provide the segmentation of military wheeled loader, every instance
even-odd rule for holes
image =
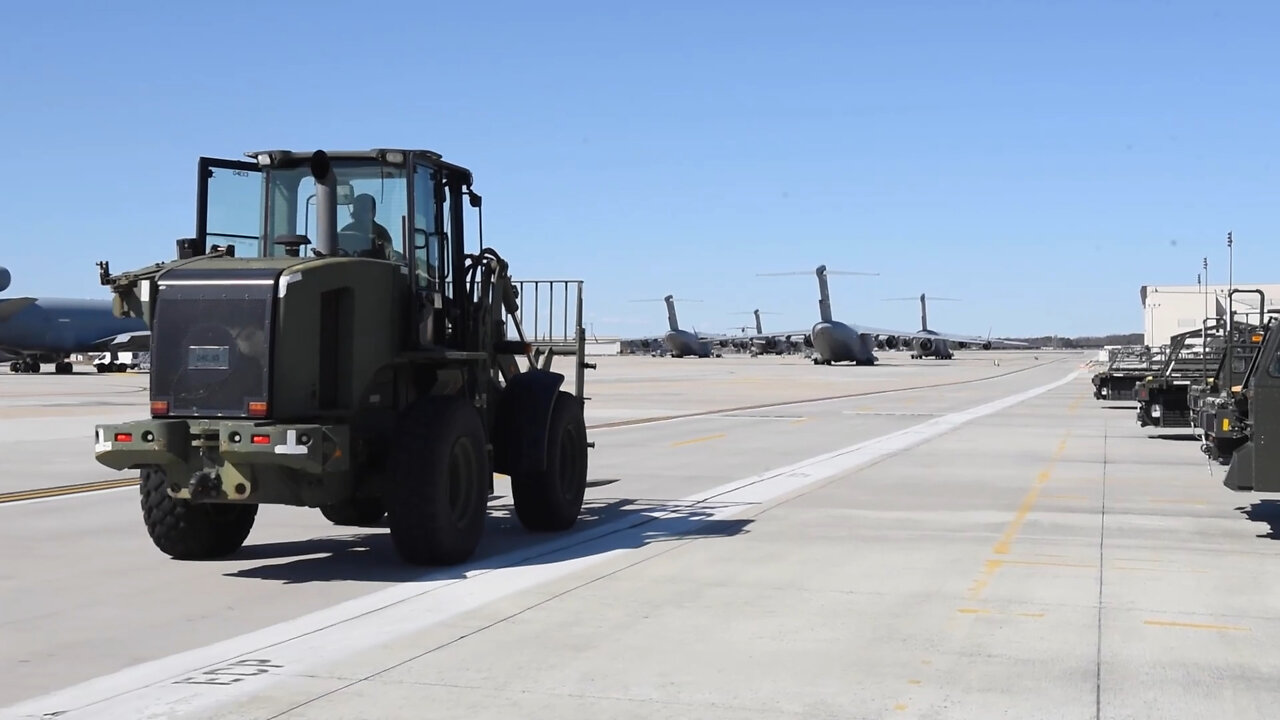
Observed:
[[[203,559],[230,554],[244,543],[263,503],[317,508],[336,525],[365,525],[386,520],[401,559],[414,565],[457,564],[471,557],[481,539],[496,473],[509,475],[515,516],[530,531],[563,531],[575,525],[585,497],[588,450],[583,405],[584,351],[581,281],[523,281],[565,286],[565,326],[572,305],[574,328],[529,339],[526,314],[542,317],[509,275],[507,262],[490,247],[467,252],[463,203],[483,213],[470,171],[426,150],[375,149],[370,151],[302,152],[275,150],[247,153],[251,161],[199,159],[196,236],[177,240],[178,259],[115,275],[101,262],[101,281],[112,289],[117,315],[143,317],[151,330],[150,418],[96,426],[95,459],[114,470],[138,469],[143,520],[155,546],[176,559]],[[573,385],[549,367],[555,354],[573,358]],[[351,221],[339,227],[339,208],[349,209]]]

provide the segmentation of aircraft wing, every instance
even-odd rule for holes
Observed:
[[[813,330],[809,327],[808,329],[789,331],[768,331],[760,333],[753,332],[743,338],[745,339],[756,338],[776,338],[801,337],[809,335]]]
[[[19,312],[29,306],[37,302],[37,299],[33,297],[18,297],[16,298],[0,299],[0,322],[7,321]]]
[[[150,352],[150,331],[137,331],[102,338],[92,343],[95,349],[102,351],[129,352]]]
[[[856,325],[857,329],[861,333],[876,335],[918,338],[935,338],[942,339],[952,342],[962,342],[972,344],[980,344],[989,341],[994,345],[999,344],[1022,346],[1028,346],[1028,343],[1001,339],[959,335],[934,331],[929,332],[893,330]]]

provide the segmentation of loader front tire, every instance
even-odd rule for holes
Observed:
[[[406,409],[398,426],[392,460],[392,477],[387,493],[388,523],[394,546],[403,561],[417,565],[454,565],[468,560],[474,553],[482,537],[487,515],[488,489],[492,476],[491,465],[486,448],[485,430],[479,413],[465,396],[423,396]]]
[[[553,406],[547,433],[547,460],[545,469],[517,472],[511,479],[513,502],[516,516],[527,531],[550,532],[567,530],[576,523],[581,513],[587,482],[587,457],[588,449],[581,400],[572,394],[564,391],[558,391]]]

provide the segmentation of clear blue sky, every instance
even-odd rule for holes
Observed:
[[[192,234],[196,157],[232,156],[263,147],[317,148],[429,147],[474,170],[485,201],[486,236],[521,276],[583,277],[595,333],[645,334],[666,329],[662,306],[627,301],[672,294],[704,301],[680,307],[682,324],[722,333],[758,306],[775,329],[806,328],[817,318],[814,277],[758,278],[755,273],[826,266],[881,275],[831,278],[837,318],[909,330],[919,324],[915,305],[881,299],[926,293],[963,299],[931,308],[931,325],[941,330],[1003,335],[1140,331],[1140,284],[1194,283],[1202,255],[1210,257],[1212,280],[1226,279],[1225,232],[1235,231],[1237,282],[1274,282],[1280,263],[1280,45],[1273,40],[1280,13],[1275,3],[951,1],[841,2],[358,2],[79,2],[5,8],[6,38],[0,46],[0,136],[5,162],[0,263],[14,271],[13,294],[104,296],[93,262],[107,258],[119,270],[173,257],[175,238]]]

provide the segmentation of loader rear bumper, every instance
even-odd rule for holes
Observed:
[[[248,466],[270,466],[316,475],[347,470],[349,428],[345,425],[301,424],[281,424],[249,420],[198,420],[152,418],[121,423],[96,425],[95,458],[100,464],[116,470],[135,469],[147,466],[177,466],[198,467],[210,461],[217,465]]]

